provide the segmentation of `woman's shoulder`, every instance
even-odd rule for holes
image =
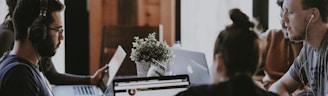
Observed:
[[[277,94],[270,92],[268,92],[258,87],[255,88],[255,92],[254,90],[253,93],[248,93],[253,91],[248,91],[251,89],[249,88],[241,89],[237,89],[237,90],[230,84],[226,82],[224,83],[209,85],[193,86],[184,91],[181,92],[176,95],[177,96],[212,96],[240,96],[245,95],[260,96],[278,96]]]
[[[215,85],[204,85],[190,86],[188,89],[177,94],[176,96],[217,96],[218,94],[222,94],[222,91],[226,89],[216,89],[219,88],[224,88],[222,87],[217,87],[217,84],[213,84]],[[224,96],[226,95],[221,95]]]

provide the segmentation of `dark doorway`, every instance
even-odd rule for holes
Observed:
[[[89,74],[89,19],[87,7],[87,0],[65,0],[66,9],[65,12],[65,70],[67,73],[78,74],[84,75]]]
[[[269,4],[268,0],[253,0],[253,17],[257,18],[260,22],[260,23],[262,26],[264,30],[262,31],[266,31],[268,28],[268,13],[269,9],[268,11],[269,5],[267,4]]]
[[[175,30],[176,34],[175,37],[176,35],[175,40],[176,40],[175,43],[177,44],[181,44],[181,0],[176,0],[176,6],[175,4],[176,8],[175,13],[176,14],[175,19],[176,17],[175,21],[176,23],[175,26]]]

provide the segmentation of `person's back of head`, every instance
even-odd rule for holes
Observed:
[[[250,75],[254,74],[258,66],[259,60],[259,39],[258,34],[253,31],[254,24],[249,21],[249,17],[243,13],[238,9],[234,9],[230,10],[230,17],[233,22],[233,24],[228,26],[222,31],[219,34],[215,43],[214,52],[214,58],[216,54],[221,54],[223,58],[223,63],[225,67],[226,73],[225,71],[227,77],[232,77],[237,74],[245,74]]]

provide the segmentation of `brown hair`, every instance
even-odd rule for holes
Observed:
[[[33,21],[39,16],[40,8],[40,0],[7,0],[7,4],[9,8],[9,14],[11,15],[14,28],[15,32],[15,39],[17,40],[21,40],[25,38],[27,38],[27,28],[31,26]],[[54,18],[51,14],[56,11],[60,11],[64,9],[64,5],[58,0],[46,0],[48,1],[47,12],[46,16],[48,17],[41,23],[45,23],[46,26],[50,25],[54,20]]]
[[[300,0],[301,2],[302,7],[304,10],[315,7],[318,8],[318,9],[320,13],[321,19],[326,23],[327,23],[328,11],[328,0]]]
[[[216,40],[214,50],[214,55],[220,53],[222,54],[224,64],[226,68],[226,74],[229,78],[230,77],[236,74],[254,74],[257,68],[259,61],[259,38],[258,34],[251,30],[254,26],[254,24],[249,21],[249,17],[243,13],[238,9],[234,9],[230,10],[230,17],[233,22],[233,24],[226,27],[225,29],[221,31]]]

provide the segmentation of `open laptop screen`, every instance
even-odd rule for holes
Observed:
[[[181,74],[188,74],[190,79],[191,86],[196,85],[206,84],[210,84],[211,82],[211,80],[208,67],[207,64],[205,54],[201,52],[191,51],[182,49],[172,48],[171,49],[173,54],[174,54],[172,59],[171,60],[172,64],[171,64],[169,69],[173,72],[172,73],[176,75]]]
[[[116,78],[113,80],[113,84],[114,96],[173,96],[178,93],[184,90],[186,90],[189,85],[189,79],[188,75],[177,75],[173,76],[169,76],[153,77],[136,77],[120,78]]]

